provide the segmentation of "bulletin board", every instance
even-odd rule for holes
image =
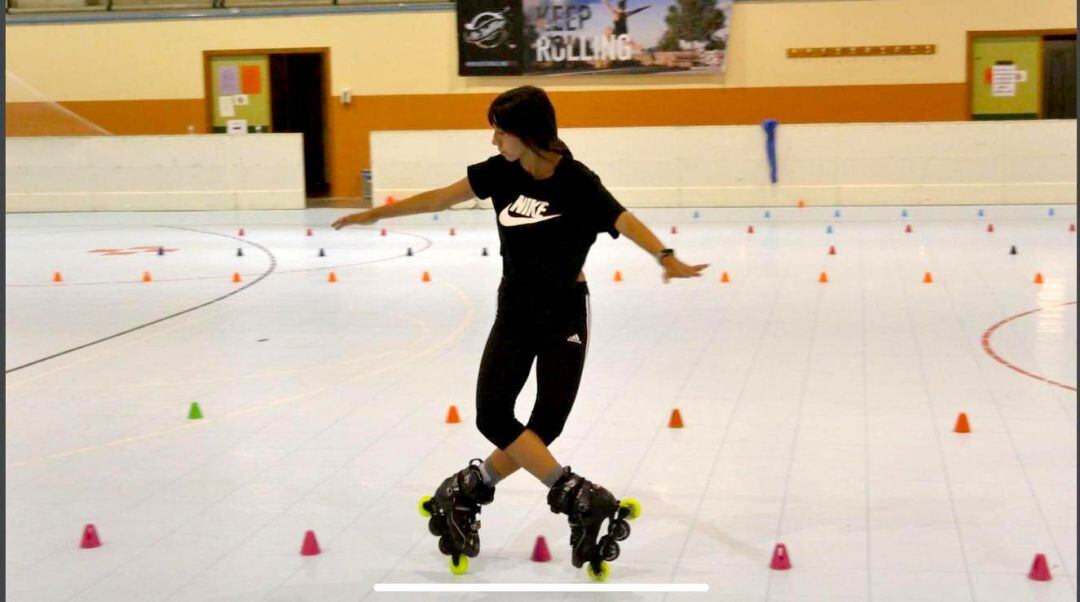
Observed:
[[[210,77],[212,131],[216,133],[245,131],[250,133],[271,132],[269,57],[265,55],[229,56],[211,57],[209,63]]]
[[[1042,84],[1042,36],[1015,36],[976,37],[971,39],[971,111],[973,119],[1037,119],[1040,115]]]

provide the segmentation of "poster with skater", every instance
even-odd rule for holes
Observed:
[[[460,55],[459,72],[464,75],[505,75],[509,74],[550,75],[598,73],[666,74],[675,73],[723,73],[731,20],[732,0],[500,0],[463,0],[458,9]],[[477,47],[485,44],[501,48],[507,54],[517,50],[520,71],[509,71],[511,60],[489,58],[477,63]],[[517,22],[512,19],[521,15],[520,32],[515,38]]]

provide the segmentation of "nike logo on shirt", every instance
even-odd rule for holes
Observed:
[[[511,227],[537,223],[560,216],[562,214],[544,215],[549,203],[540,201],[523,196],[519,196],[517,200],[509,204],[500,212],[498,220],[501,225]],[[516,215],[511,215],[512,210]]]

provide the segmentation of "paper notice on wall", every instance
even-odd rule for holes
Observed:
[[[248,133],[248,125],[246,119],[234,119],[227,121],[227,133],[232,134],[244,134]]]
[[[991,96],[996,97],[1015,97],[1017,94],[1017,83],[1027,82],[1027,71],[1017,69],[1015,64],[1011,63],[1005,64],[995,64],[991,70]]]
[[[219,94],[224,95],[235,95],[240,92],[239,77],[239,71],[237,66],[232,65],[218,67],[218,74]]]
[[[231,117],[235,116],[234,103],[234,96],[221,96],[219,99],[219,103],[218,112],[221,117]]]
[[[249,106],[249,96],[245,94],[239,94],[232,97],[235,106]]]
[[[234,93],[253,94],[261,94],[261,77],[262,73],[259,65],[243,65],[240,69],[241,89]]]

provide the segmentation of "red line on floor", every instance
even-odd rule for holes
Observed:
[[[1043,310],[1070,305],[1075,305],[1077,301],[1073,301],[1054,305],[1041,307],[1006,318],[993,325],[982,334],[982,346],[985,352],[995,360],[1008,368],[1026,376],[1072,391],[1077,391],[1076,387],[1058,382],[1042,376],[1027,371],[1011,363],[996,353],[991,344],[991,338],[994,332],[1000,327],[1011,321]]]

